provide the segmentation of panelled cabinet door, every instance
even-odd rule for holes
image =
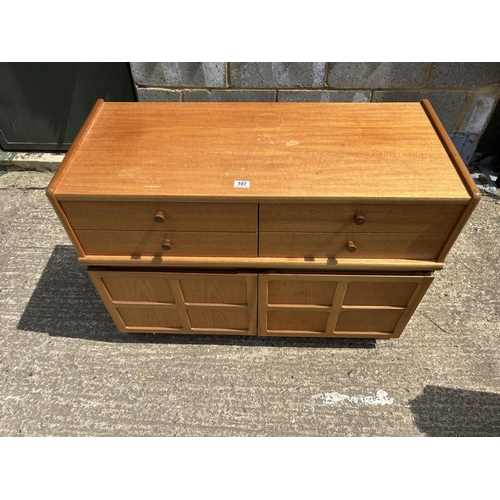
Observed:
[[[170,333],[256,335],[257,313],[257,274],[223,272],[215,273],[152,271],[128,271],[105,270],[90,267],[87,271],[90,277],[120,332],[139,333]]]
[[[259,336],[337,337],[384,338],[398,337],[403,330],[431,282],[433,278],[432,273],[410,273],[403,275],[373,275],[367,274],[337,275],[268,273],[259,275]]]

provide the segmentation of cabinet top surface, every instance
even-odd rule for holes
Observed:
[[[118,199],[124,197],[151,199],[255,201],[278,200],[286,201],[305,200],[313,201],[344,200],[435,200],[468,202],[470,196],[420,103],[103,103],[79,144],[68,158],[54,194],[61,199]],[[235,187],[235,181],[248,181],[249,187]]]

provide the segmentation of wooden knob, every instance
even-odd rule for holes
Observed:
[[[352,253],[356,251],[357,249],[357,248],[353,241],[351,240],[347,242],[346,248],[347,252]]]
[[[165,216],[164,212],[160,210],[160,211],[157,212],[154,217],[154,221],[158,223],[163,223],[165,220]]]
[[[356,225],[361,225],[365,223],[366,221],[365,217],[359,212],[355,214],[354,221]]]
[[[172,250],[171,249],[171,240],[166,238],[162,245],[162,249],[166,251]]]

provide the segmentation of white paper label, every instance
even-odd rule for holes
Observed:
[[[250,181],[248,180],[235,180],[234,183],[234,188],[249,188],[250,186]]]

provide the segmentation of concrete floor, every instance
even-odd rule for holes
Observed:
[[[483,198],[400,339],[391,340],[265,339],[229,337],[146,335],[119,334],[91,284],[43,191],[53,174],[34,172],[10,172],[0,177],[0,436],[493,436],[500,436],[500,200],[491,196]]]

